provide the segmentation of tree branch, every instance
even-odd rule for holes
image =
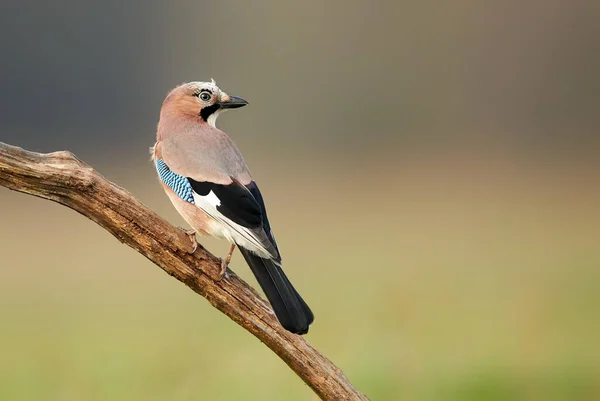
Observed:
[[[192,245],[187,235],[147,208],[124,189],[108,181],[88,165],[76,158],[72,153],[65,151],[43,154],[31,152],[0,142],[0,185],[11,189],[54,201],[73,209],[102,226],[122,242],[135,249],[169,274],[205,298],[216,308],[256,337],[274,352],[323,400],[367,400],[367,398],[353,387],[341,370],[309,344],[303,337],[289,333],[280,326],[269,306],[251,287],[230,271],[229,277],[216,282],[220,266],[220,261],[201,246],[191,255]]]

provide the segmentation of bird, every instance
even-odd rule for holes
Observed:
[[[259,283],[282,327],[295,334],[306,334],[314,318],[313,313],[282,270],[282,259],[268,219],[264,199],[239,149],[228,135],[216,127],[217,118],[225,111],[245,106],[249,103],[242,98],[228,95],[211,78],[211,82],[187,82],[176,87],[168,93],[162,105],[157,130],[156,143],[151,149],[151,155],[161,184],[175,208],[192,229],[186,231],[192,239],[195,251],[197,244],[196,234],[225,239],[231,243],[228,255],[221,260],[221,279],[225,274],[233,253],[237,247]]]

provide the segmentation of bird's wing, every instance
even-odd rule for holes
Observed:
[[[272,235],[262,200],[257,200],[253,194],[252,189],[257,187],[253,181],[249,187],[243,185],[235,180],[230,184],[226,185],[209,182],[201,182],[188,178],[193,192],[194,203],[207,214],[224,226],[223,234],[237,244],[261,256],[280,262],[280,257],[276,244]]]
[[[263,218],[263,228],[270,242],[278,253],[279,253],[278,247],[275,239],[267,216],[266,207],[261,193],[257,185],[253,180],[247,185],[245,186],[250,192],[256,201],[260,208]]]
[[[194,204],[219,223],[222,229],[219,234],[262,257],[280,261],[279,253],[269,225],[263,200],[256,184],[251,180],[247,187],[233,177],[224,172],[220,166],[204,167],[204,159],[195,159],[183,148],[178,148],[169,142],[161,141],[155,145],[153,153],[158,174],[163,183],[170,187],[179,197],[186,201]]]

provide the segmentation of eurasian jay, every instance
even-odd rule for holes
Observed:
[[[192,228],[191,234],[195,245],[195,233],[227,239],[232,245],[226,258],[222,259],[221,274],[224,274],[236,244],[271,304],[278,319],[284,328],[293,333],[306,334],[314,318],[313,313],[292,285],[281,268],[281,256],[268,220],[263,198],[239,150],[230,138],[215,126],[218,115],[226,110],[244,106],[248,103],[241,98],[230,96],[211,82],[191,82],[178,86],[169,93],[163,103],[157,130],[157,141],[151,152],[162,185],[176,209]]]

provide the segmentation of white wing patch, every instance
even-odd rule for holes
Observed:
[[[220,200],[212,190],[205,196],[200,195],[194,191],[192,194],[194,199],[195,205],[201,209],[216,222],[212,225],[213,230],[210,234],[214,236],[224,238],[231,242],[243,247],[253,252],[259,256],[265,258],[274,258],[276,257],[263,246],[260,240],[252,230],[236,223],[219,212],[216,207],[222,204]]]
[[[208,194],[209,195],[203,196],[199,195],[193,191],[193,195],[195,202],[197,197],[201,197],[212,206],[216,208],[216,207],[221,205],[220,199],[217,197],[215,193],[211,190]]]

